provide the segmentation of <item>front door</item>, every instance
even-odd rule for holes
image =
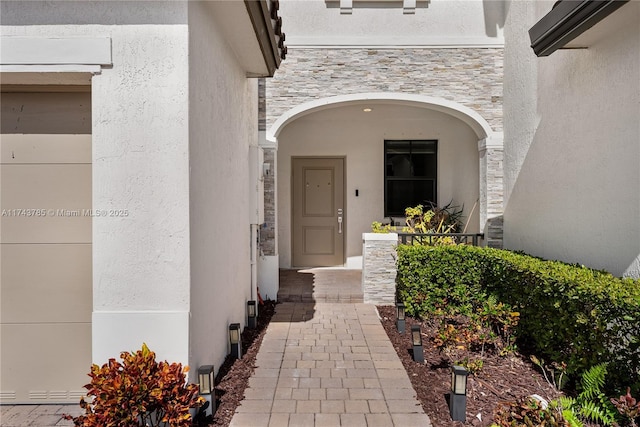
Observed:
[[[344,158],[292,158],[293,215],[292,220],[292,263],[295,267],[340,266],[344,265],[345,208],[344,203]]]

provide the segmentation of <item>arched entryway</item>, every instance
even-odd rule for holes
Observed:
[[[440,206],[451,202],[464,207],[465,215],[470,217],[468,232],[487,232],[487,219],[501,216],[502,198],[502,134],[494,132],[486,120],[474,110],[455,102],[427,96],[398,93],[361,93],[314,100],[294,107],[278,118],[266,133],[263,143],[266,152],[272,151],[275,173],[272,203],[276,206],[276,243],[279,268],[310,266],[294,264],[292,255],[295,233],[292,229],[295,199],[293,180],[296,159],[326,159],[339,158],[344,160],[344,205],[334,207],[343,209],[344,256],[342,266],[359,268],[362,244],[361,233],[370,231],[371,222],[385,220],[385,141],[435,141],[437,145],[437,201]],[[499,247],[499,235],[487,235],[484,242]],[[270,203],[267,193],[265,202]]]

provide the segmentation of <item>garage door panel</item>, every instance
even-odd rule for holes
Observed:
[[[2,214],[2,243],[91,243],[91,164],[71,164],[13,165],[3,164],[1,174]]]
[[[0,331],[1,340],[0,355],[2,360],[0,375],[0,403],[47,403],[78,402],[80,397],[87,391],[82,387],[90,381],[88,375],[91,364],[91,323],[75,323],[71,324],[18,324],[2,325]]]
[[[31,93],[21,92],[14,93],[3,93],[0,120],[0,129],[3,134],[91,134],[91,93],[85,92],[71,93],[35,92]]]
[[[28,245],[3,245],[0,260],[2,266],[1,277],[2,282],[1,309],[1,323],[81,322],[91,322],[91,314],[92,288],[92,246],[88,244],[54,245],[32,244]]]
[[[10,93],[3,92],[0,98],[0,207],[2,211],[0,241],[0,403],[77,403],[85,391],[82,386],[87,383],[91,362],[92,258],[92,235],[91,92],[65,93],[56,88],[42,92],[20,92],[14,87]]]
[[[59,164],[80,163],[91,163],[91,135],[70,135],[66,134],[60,135],[22,134],[3,134],[0,144],[0,159],[3,164],[22,164],[55,163]]]

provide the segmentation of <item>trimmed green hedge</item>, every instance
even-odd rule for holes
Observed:
[[[609,384],[617,388],[627,385],[640,386],[640,281],[617,278],[607,273],[556,261],[546,261],[535,257],[503,250],[465,246],[428,247],[424,246],[399,246],[397,265],[398,298],[406,303],[409,315],[422,316],[440,310],[446,312],[449,305],[461,305],[466,311],[488,295],[495,295],[499,301],[515,306],[520,313],[520,321],[516,330],[519,347],[549,361],[566,362],[569,374],[579,375],[590,367],[599,363],[609,363]]]

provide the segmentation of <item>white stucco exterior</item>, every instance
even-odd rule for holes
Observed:
[[[73,11],[70,3],[53,2],[48,4],[25,4],[24,18],[14,13],[10,17],[18,24],[22,18],[41,23],[61,22],[56,25],[2,25],[2,35],[43,38],[75,37],[110,38],[113,66],[103,69],[92,78],[93,188],[93,210],[126,211],[126,216],[110,216],[95,218],[93,222],[93,361],[103,362],[136,342],[138,348],[144,341],[162,357],[168,357],[188,363],[188,348],[173,344],[183,343],[188,331],[183,329],[188,319],[190,276],[189,267],[188,94],[188,33],[186,4],[176,3],[157,4],[151,19],[140,4],[108,9],[107,17],[117,22],[127,19],[131,25],[95,25],[103,18],[100,4],[94,10],[81,4]],[[119,316],[141,315],[155,316],[166,332],[151,339],[143,322],[127,322],[126,333],[114,329],[113,322],[120,323]],[[182,328],[178,327],[161,313],[182,318]],[[89,25],[73,25],[85,21]]]
[[[504,104],[505,199],[504,230],[505,248],[524,250],[532,254],[605,269],[617,275],[640,276],[640,122],[640,30],[640,3],[635,1],[627,3],[593,28],[599,34],[582,50],[560,50],[545,58],[537,58],[529,47],[527,30],[552,8],[553,1],[514,1],[509,3],[506,29]]]
[[[352,13],[348,15],[340,14],[339,1],[296,0],[281,0],[282,18],[286,19],[287,44],[292,47],[309,46],[441,46],[445,47],[460,46],[501,46],[503,42],[502,30],[504,13],[503,1],[463,0],[431,1],[427,2],[418,1],[414,14],[403,14],[403,3],[399,1],[353,1]]]
[[[249,192],[249,145],[257,145],[257,80],[246,79],[244,70],[235,62],[234,55],[215,26],[211,24],[207,6],[199,3],[189,3],[190,35],[189,50],[195,53],[189,57],[190,77],[190,95],[189,112],[190,130],[189,143],[190,175],[191,317],[190,321],[191,353],[191,366],[198,366],[212,363],[219,367],[229,351],[227,347],[229,323],[246,324],[246,302],[256,296],[251,279]]]
[[[228,353],[228,324],[246,324],[246,302],[256,298],[257,251],[255,241],[258,219],[250,215],[250,187],[256,195],[256,180],[263,165],[249,162],[249,146],[258,146],[258,81],[247,77],[269,73],[266,55],[262,50],[248,10],[244,2],[55,2],[2,2],[2,43],[8,47],[0,62],[3,82],[19,85],[91,85],[92,181],[92,210],[107,213],[93,219],[93,241],[92,361],[100,364],[124,351],[135,351],[145,342],[159,358],[191,365],[194,373],[199,365],[212,364],[218,368]]]

